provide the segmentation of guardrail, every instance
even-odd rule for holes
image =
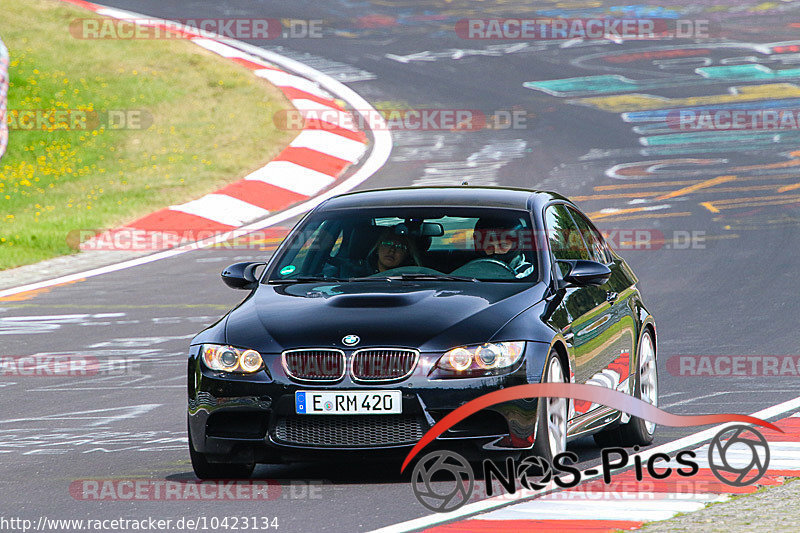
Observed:
[[[8,137],[8,125],[6,115],[6,108],[9,83],[8,67],[9,65],[9,52],[0,38],[0,157],[1,159],[7,147]]]

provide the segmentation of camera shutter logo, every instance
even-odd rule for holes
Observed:
[[[752,484],[759,480],[766,472],[770,461],[770,453],[768,443],[762,434],[750,426],[742,425],[736,425],[724,429],[715,435],[709,447],[708,454],[709,467],[715,476],[722,482],[732,486],[744,486]]]
[[[467,502],[471,496],[474,488],[474,473],[469,463],[459,454],[445,450],[437,450],[428,454],[418,461],[412,472],[412,489],[418,501],[428,509],[437,512],[448,512],[459,508]],[[433,478],[439,473],[437,480]]]
[[[548,461],[541,457],[537,456],[527,456],[517,466],[516,473],[521,485],[530,490],[539,490],[545,488],[552,479],[553,475],[552,467]]]

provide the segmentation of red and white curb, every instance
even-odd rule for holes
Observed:
[[[109,233],[142,230],[148,232],[227,232],[313,197],[334,184],[348,166],[358,162],[367,151],[367,138],[364,132],[343,125],[351,125],[355,122],[346,109],[337,102],[335,97],[314,81],[291,73],[262,58],[225,43],[220,39],[203,36],[197,30],[158,19],[78,0],[62,0],[88,9],[100,15],[154,27],[175,33],[201,47],[247,68],[256,76],[267,80],[280,89],[302,117],[308,113],[327,118],[306,120],[300,133],[281,153],[265,166],[224,188],[191,201],[159,210]],[[102,234],[82,248],[99,249],[98,243],[108,239],[108,234]]]
[[[768,441],[771,455],[767,473],[754,485],[736,487],[723,483],[716,478],[708,466],[708,444],[694,449],[699,470],[697,474],[688,478],[681,478],[674,475],[665,479],[653,479],[645,475],[642,481],[637,481],[633,469],[613,476],[611,485],[595,480],[564,491],[554,492],[533,500],[512,505],[465,520],[428,529],[432,533],[467,532],[474,533],[512,531],[517,532],[541,529],[564,532],[612,532],[618,530],[636,530],[647,522],[669,519],[679,513],[688,513],[700,510],[710,503],[726,501],[734,494],[746,494],[754,492],[761,486],[782,484],[784,477],[800,476],[800,414],[796,413],[774,423],[786,433],[758,429]],[[657,463],[660,471],[668,467],[675,469],[683,466],[674,461]],[[726,457],[733,458],[737,453],[732,450]]]
[[[427,533],[491,533],[537,531],[580,532],[608,532],[639,529],[647,522],[669,519],[679,513],[688,513],[700,510],[710,503],[727,501],[732,495],[753,493],[761,486],[779,485],[788,477],[800,477],[800,397],[752,414],[763,419],[794,413],[773,423],[782,429],[784,433],[758,428],[769,444],[770,460],[766,473],[755,484],[742,487],[731,486],[718,480],[708,466],[708,445],[692,447],[711,438],[728,424],[707,429],[680,439],[630,455],[629,464],[633,464],[633,457],[637,455],[645,459],[655,453],[669,453],[684,449],[694,449],[699,470],[696,475],[689,477],[672,476],[661,480],[652,478],[645,472],[642,481],[637,481],[633,470],[612,475],[612,484],[607,485],[597,476],[586,476],[587,481],[571,489],[555,490],[549,487],[541,491],[520,491],[513,495],[503,495],[467,505],[456,511],[426,516],[379,529],[372,533],[399,533],[423,530]],[[674,469],[684,466],[673,462],[657,462],[659,472],[668,466]]]
[[[371,104],[355,91],[332,77],[298,61],[234,39],[219,38],[214,40],[251,55],[285,71],[288,76],[296,75],[300,89],[316,86],[346,103],[350,109],[358,110],[359,114],[370,118],[372,143],[366,147],[368,151],[353,174],[337,180],[332,187],[298,204],[278,212],[272,213],[265,218],[233,230],[211,236],[202,240],[140,257],[6,289],[0,290],[0,298],[111,273],[174,257],[196,250],[208,247],[285,222],[305,213],[331,197],[351,191],[379,171],[389,158],[392,150],[392,136],[386,124]],[[62,0],[79,6],[100,9],[100,6],[76,0]],[[129,17],[154,18],[139,14],[114,10]],[[304,146],[294,146],[299,149],[312,150]],[[261,66],[261,62],[254,62]]]

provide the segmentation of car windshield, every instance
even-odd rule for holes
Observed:
[[[348,282],[379,280],[535,282],[539,278],[530,215],[524,210],[453,207],[404,208],[389,207],[351,210],[324,210],[309,216],[295,229],[278,251],[279,255],[266,276],[269,283],[298,283],[329,280]]]

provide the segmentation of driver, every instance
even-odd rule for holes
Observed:
[[[377,273],[403,266],[419,265],[413,240],[408,235],[395,233],[391,228],[387,228],[380,235],[369,257],[369,263],[373,268],[375,273]]]
[[[534,262],[526,257],[525,252],[519,248],[520,239],[520,231],[524,231],[524,226],[518,219],[494,218],[483,217],[476,222],[473,233],[473,238],[476,250],[480,250],[489,258],[503,262],[513,272],[516,278],[523,278],[531,274],[535,270]]]

